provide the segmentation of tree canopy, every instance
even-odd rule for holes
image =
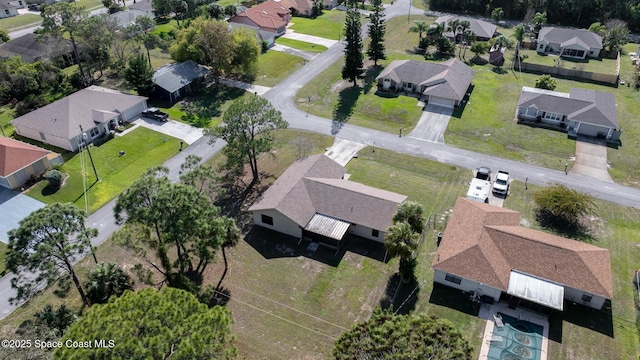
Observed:
[[[557,87],[557,82],[554,78],[547,74],[545,74],[536,79],[535,86],[537,88],[548,90],[553,90]]]
[[[594,210],[595,206],[594,200],[588,195],[569,188],[561,184],[556,184],[534,193],[533,199],[536,204],[538,213],[547,218],[551,218],[556,219],[561,222],[565,222],[571,224],[576,224],[582,216],[589,214]]]
[[[423,208],[421,204],[415,201],[411,200],[412,201],[405,201],[399,205],[397,211],[394,215],[393,219],[393,223],[406,222],[411,226],[411,230],[416,233],[421,234],[423,229],[425,221],[424,216],[424,212]]]
[[[217,305],[210,309],[206,305],[199,302],[195,296],[185,291],[164,286],[159,292],[149,288],[136,292],[127,291],[121,296],[103,305],[96,305],[87,310],[79,320],[72,325],[60,341],[90,342],[93,348],[65,347],[54,350],[54,359],[174,359],[180,360],[217,359],[235,359],[238,351],[232,343],[230,311]],[[102,348],[95,345],[95,340],[104,340],[105,344]]]
[[[253,176],[251,186],[257,181],[259,176],[258,163],[258,156],[262,153],[270,151],[273,146],[273,140],[272,131],[278,129],[285,129],[287,125],[280,112],[273,107],[267,100],[257,96],[246,96],[235,99],[223,114],[223,125],[210,129],[205,129],[205,135],[209,136],[211,143],[220,138],[228,143],[222,151],[227,157],[226,168],[234,168],[243,167],[248,162]]]
[[[125,79],[133,85],[139,95],[147,96],[151,94],[154,88],[153,78],[154,70],[150,65],[147,58],[141,53],[138,53],[130,58],[128,62],[128,67],[125,69],[124,74]]]
[[[89,271],[85,285],[87,291],[87,295],[93,304],[104,303],[108,301],[111,296],[119,296],[123,294],[125,290],[133,290],[133,282],[127,273],[115,263],[99,263],[95,269]]]
[[[86,213],[70,204],[55,203],[35,211],[21,221],[19,228],[9,231],[9,242],[5,262],[8,269],[17,275],[12,279],[11,284],[17,291],[17,295],[12,301],[26,300],[45,287],[54,284],[63,272],[67,272],[73,281],[83,301],[86,305],[90,304],[73,267],[74,259],[90,251],[90,238],[97,236],[97,229],[85,227]]]
[[[353,87],[357,86],[357,79],[361,78],[363,71],[363,56],[362,49],[361,26],[360,13],[356,7],[356,0],[350,0],[349,3],[345,20],[344,31],[345,40],[344,59],[345,59],[341,74],[343,79],[353,82]]]
[[[392,310],[383,310],[377,307],[369,320],[355,325],[349,330],[343,333],[336,342],[332,353],[337,360],[392,359],[420,359],[443,360],[471,360],[472,349],[468,342],[458,330],[447,320],[425,314],[401,315],[394,314]]]
[[[381,0],[373,0],[372,3],[374,10],[370,16],[370,22],[368,30],[368,33],[370,40],[367,51],[368,59],[374,61],[374,65],[377,65],[377,61],[386,59],[384,42],[384,38],[386,30],[385,27],[384,10]]]

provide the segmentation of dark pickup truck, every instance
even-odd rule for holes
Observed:
[[[140,114],[143,116],[152,119],[164,122],[168,121],[168,119],[169,115],[166,113],[156,108],[150,108],[146,110],[145,110]]]

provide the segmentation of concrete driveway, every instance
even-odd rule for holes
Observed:
[[[304,34],[297,33],[293,30],[287,29],[285,34],[281,37],[310,43],[324,46],[328,48],[334,45],[339,40],[332,40],[320,37]],[[336,34],[336,39],[338,39],[342,34]]]
[[[330,158],[339,163],[340,165],[345,166],[358,152],[360,150],[366,146],[365,144],[338,138],[335,138],[332,147],[326,149],[325,154]]]
[[[178,138],[184,141],[188,144],[192,144],[203,136],[203,132],[202,129],[191,126],[190,125],[175,121],[161,122],[142,117],[133,122],[138,125],[164,134]]]
[[[416,126],[408,135],[408,136],[432,142],[444,144],[444,134],[453,111],[453,109],[441,106],[427,104],[423,110],[423,112]]]
[[[583,175],[592,177],[609,182],[613,182],[613,181],[608,172],[607,148],[605,143],[601,139],[600,141],[593,139],[578,139],[576,142],[575,163],[569,173]]]
[[[278,44],[274,44],[269,50],[270,50],[287,53],[293,55],[301,57],[306,60],[310,61],[314,59],[318,54],[313,52],[305,51],[297,49],[287,46]]]
[[[19,222],[34,211],[44,207],[45,204],[28,196],[22,194],[5,188],[0,188],[0,241],[8,244],[8,232],[13,229],[15,229],[19,226]]]

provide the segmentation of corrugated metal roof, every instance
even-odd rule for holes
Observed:
[[[564,287],[553,282],[536,277],[523,273],[515,271],[511,271],[507,293],[540,304],[562,311],[563,309],[564,291]]]
[[[322,214],[316,213],[305,227],[305,230],[317,234],[334,239],[339,241],[342,240],[350,225],[350,223],[328,216]]]

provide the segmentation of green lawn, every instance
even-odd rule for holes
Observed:
[[[223,113],[233,100],[245,95],[250,94],[245,91],[237,88],[222,86],[212,86],[200,94],[192,93],[186,98],[172,105],[155,100],[150,102],[150,106],[155,106],[168,113],[171,119],[186,123],[198,127],[214,127],[221,123]],[[193,105],[194,111],[192,116],[185,110],[184,105],[185,101]]]
[[[0,19],[0,28],[2,28],[10,31],[21,27],[25,27],[31,25],[36,25],[42,21],[42,17],[38,15],[32,14],[25,14],[23,15],[15,16],[7,18]]]
[[[157,24],[156,27],[153,32],[157,35],[162,36],[161,34],[163,33],[167,34],[174,30],[178,28],[178,25],[176,20],[172,19],[165,23]]]
[[[5,105],[4,107],[0,108],[0,127],[2,127],[2,132],[3,136],[10,136],[14,133],[13,125],[8,123],[15,118],[15,113],[14,109],[10,108],[11,107]]]
[[[302,41],[286,38],[280,37],[276,39],[276,43],[282,45],[288,46],[297,49],[305,51],[317,53],[321,53],[328,49],[324,46],[310,43]]]
[[[614,74],[616,69],[616,59],[599,59],[577,60],[573,60],[569,58],[561,58],[561,65],[563,68],[579,70],[590,72],[606,74]],[[521,50],[521,55],[525,57],[523,61],[534,64],[545,65],[550,67],[554,67],[559,57],[555,55],[540,55],[534,50]],[[506,57],[509,59],[512,57],[508,56]]]
[[[271,87],[279,83],[304,65],[305,61],[303,58],[293,55],[272,50],[269,50],[265,53],[260,55],[258,62],[258,66],[257,73],[253,82],[253,84]]]
[[[95,211],[119,194],[140,177],[147,168],[159,165],[178,153],[180,140],[145,128],[139,128],[121,137],[116,137],[99,146],[92,146],[91,153],[95,166],[101,181],[95,183],[95,176],[86,153],[84,153],[87,179],[88,194],[90,213]],[[57,202],[70,203],[84,209],[83,185],[81,173],[81,156],[78,153],[64,163],[62,171],[70,175],[61,189],[51,194],[44,180],[28,191],[27,195],[48,204]],[[125,155],[119,157],[119,150],[125,151]]]
[[[311,35],[333,40],[339,40],[342,36],[346,11],[332,10],[324,10],[322,15],[314,19],[302,17],[293,17],[289,23],[294,24],[289,28],[299,33]]]
[[[0,275],[3,275],[6,269],[5,264],[5,255],[7,250],[7,246],[5,243],[1,242],[0,243]]]

